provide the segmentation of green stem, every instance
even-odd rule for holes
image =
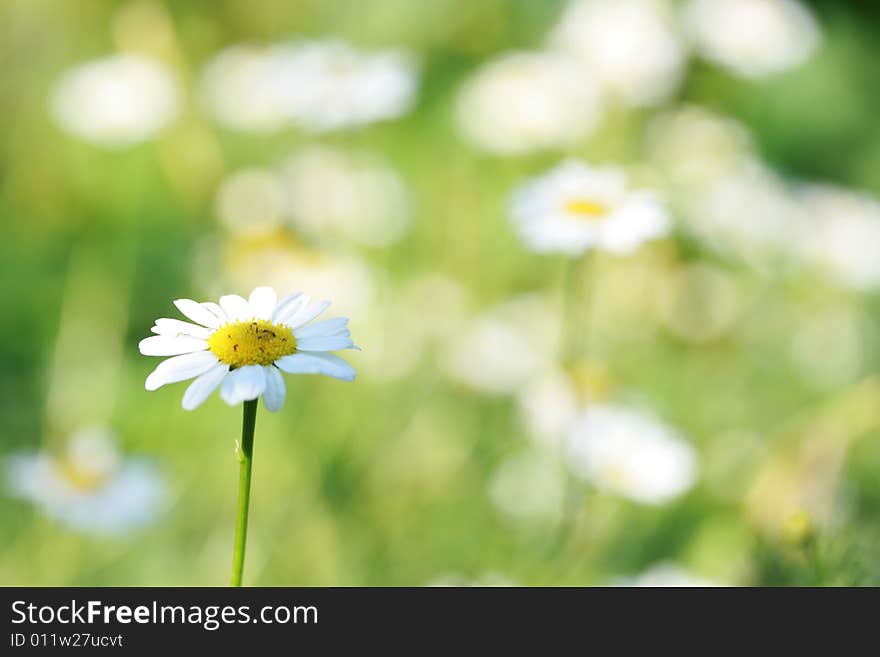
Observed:
[[[239,483],[238,504],[231,581],[231,586],[238,587],[242,586],[242,582],[248,521],[253,445],[255,422],[258,400],[244,401],[243,408],[242,436],[238,452],[239,464]]]
[[[584,489],[569,471],[561,463],[564,479],[564,490],[561,511],[555,537],[550,543],[548,557],[553,558],[559,555],[568,544],[574,535],[579,514],[584,503]]]
[[[561,358],[564,365],[574,366],[579,358],[583,357],[585,335],[587,328],[585,320],[586,310],[585,306],[587,302],[584,298],[585,289],[584,280],[590,255],[585,254],[575,258],[571,258],[568,263],[565,279],[563,294],[563,341]]]
[[[569,260],[565,274],[563,293],[563,317],[561,359],[563,367],[574,368],[585,357],[588,345],[590,291],[587,287],[592,283],[591,254],[587,252],[580,256]],[[565,482],[564,498],[555,539],[551,542],[550,557],[556,556],[566,547],[575,531],[575,526],[584,501],[584,493],[582,487],[567,470],[560,454],[560,462]]]

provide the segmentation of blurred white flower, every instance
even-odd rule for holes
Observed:
[[[800,190],[799,197],[811,221],[811,230],[802,232],[800,242],[803,255],[810,263],[824,270],[841,284],[859,290],[870,290],[880,287],[880,206],[876,199],[860,193],[827,185],[809,185]]]
[[[693,193],[695,187],[702,187],[712,183],[720,177],[742,168],[746,162],[754,158],[753,144],[748,132],[742,124],[728,117],[714,113],[700,106],[684,105],[670,111],[664,112],[651,119],[646,130],[645,148],[652,165],[677,189],[683,194]]]
[[[797,258],[797,245],[802,237],[809,229],[803,209],[787,184],[761,162],[754,161],[721,177],[702,189],[697,190],[683,202],[684,214],[690,228],[701,238],[722,252],[736,255],[758,269],[765,269],[768,264],[786,264]]]
[[[590,134],[598,123],[601,113],[600,90],[595,82],[567,57],[548,53],[513,52],[501,55],[484,65],[462,86],[457,100],[456,117],[460,132],[478,147],[493,153],[507,155],[566,146]]]
[[[261,397],[267,409],[273,412],[280,410],[285,400],[286,388],[281,372],[293,374],[319,374],[346,381],[353,381],[356,374],[352,365],[331,352],[357,348],[351,339],[346,317],[337,317],[314,322],[331,304],[327,300],[312,304],[309,296],[297,291],[280,299],[272,287],[256,287],[247,299],[234,294],[222,295],[217,303],[178,299],[173,303],[192,323],[170,318],[158,318],[151,330],[155,335],[139,341],[139,350],[142,355],[166,357],[146,379],[145,388],[151,392],[167,384],[194,379],[183,395],[182,407],[187,410],[197,409],[218,387],[222,398],[229,406]]]
[[[612,394],[613,382],[603,366],[585,361],[581,361],[567,371],[554,367],[533,376],[517,390],[516,396],[519,418],[526,433],[535,446],[557,455],[562,452],[572,425],[582,408],[592,403],[606,399]]]
[[[783,72],[801,64],[809,57],[819,44],[821,35],[818,25],[809,10],[799,0],[691,0],[684,12],[685,25],[694,44],[703,56],[744,77],[757,78]]]
[[[547,300],[536,295],[524,295],[508,301],[468,321],[450,338],[440,359],[440,366],[449,377],[481,392],[500,395],[512,393],[538,373],[547,369],[554,358],[559,332],[559,324],[555,307]]]
[[[213,289],[220,281],[237,288],[253,288],[263,283],[278,289],[292,289],[299,287],[310,290],[318,298],[332,298],[340,313],[354,315],[370,309],[376,297],[380,282],[376,270],[356,256],[309,249],[291,241],[287,235],[274,235],[269,239],[233,239],[228,241],[220,263],[203,263],[203,269],[198,272],[206,287],[219,295],[223,288]]]
[[[600,79],[613,96],[626,105],[639,106],[652,105],[666,100],[678,89],[683,75],[685,51],[675,25],[674,17],[666,0],[572,0],[550,37],[553,45],[574,56],[586,71]]]
[[[283,64],[283,59],[275,48],[266,48],[248,45],[236,45],[222,51],[207,64],[202,72],[199,84],[200,94],[203,103],[216,120],[230,128],[257,133],[270,133],[286,127],[290,119],[284,96],[284,89],[297,84],[296,71],[288,71]]]
[[[705,587],[716,587],[721,585],[698,576],[672,563],[660,563],[631,578],[622,578],[615,583],[619,586],[636,587],[673,587],[682,588]]]
[[[554,369],[528,380],[517,392],[517,399],[520,416],[528,435],[538,444],[553,448],[561,445],[573,421],[577,415],[580,399],[577,391],[570,378],[562,371]]]
[[[295,86],[287,89],[288,106],[293,118],[301,127],[313,132],[322,132],[395,118],[406,113],[412,107],[418,85],[418,77],[414,63],[408,55],[397,51],[385,51],[365,54],[339,41],[318,41],[304,43],[290,48],[286,54],[290,68],[298,70]]]
[[[510,205],[511,218],[522,240],[535,252],[562,252],[577,256],[592,248],[623,254],[632,252],[644,242],[665,236],[670,228],[670,220],[663,206],[651,192],[630,189],[624,172],[615,166],[591,167],[579,161],[569,159],[550,171],[525,183],[513,193]]]
[[[410,57],[397,51],[363,53],[339,41],[316,41],[265,46],[237,45],[222,51],[205,68],[200,83],[203,102],[218,121],[234,129],[268,134],[294,124],[310,132],[322,132],[394,118],[405,114],[413,104],[418,84],[416,68]]]
[[[119,148],[142,142],[156,135],[178,115],[180,100],[180,93],[177,81],[161,62],[140,55],[120,54],[91,61],[71,69],[55,85],[51,99],[51,112],[60,126],[73,135],[104,146]]]
[[[648,125],[645,144],[652,166],[663,174],[666,194],[689,232],[720,253],[738,258],[764,274],[795,265],[799,261],[798,245],[811,228],[801,203],[788,183],[758,157],[748,131],[740,123],[697,106],[685,106],[656,116]]]
[[[313,147],[299,152],[289,158],[282,166],[282,176],[287,205],[291,220],[296,227],[314,236],[323,237],[336,235],[365,246],[386,246],[399,240],[409,227],[410,214],[408,190],[397,172],[371,156],[361,153],[352,153],[324,147]]]
[[[560,512],[564,495],[564,473],[558,459],[552,457],[545,452],[534,450],[526,450],[506,458],[498,467],[489,481],[488,493],[493,506],[500,512],[513,518],[526,521],[557,518]]]
[[[124,457],[119,453],[109,432],[101,427],[81,430],[71,437],[65,451],[58,456],[43,452],[21,453],[10,456],[6,463],[6,477],[10,493],[37,505],[52,518],[77,531],[106,535],[114,535],[138,528],[154,519],[167,495],[166,486],[154,465],[147,460]]]
[[[880,287],[880,261],[876,257],[880,244],[880,202],[869,195],[827,184],[796,185],[785,180],[743,146],[713,170],[710,160],[695,156],[690,172],[702,171],[704,175],[692,176],[673,166],[665,169],[672,177],[671,184],[678,192],[680,210],[689,230],[720,252],[737,256],[760,271],[806,265],[814,266],[839,284],[858,290],[870,290]],[[656,124],[657,130],[669,124]],[[663,161],[657,161],[657,167],[664,167]]]
[[[566,454],[571,470],[600,489],[621,495],[637,502],[656,505],[668,502],[684,493],[694,484],[697,474],[697,456],[695,451],[676,431],[650,416],[636,410],[613,404],[601,404],[587,407],[575,421],[568,436]]]
[[[762,272],[793,264],[797,259],[796,246],[802,233],[809,229],[801,205],[793,194],[789,184],[759,159],[748,131],[741,123],[698,106],[684,106],[661,114],[651,120],[646,131],[645,147],[652,166],[663,175],[666,194],[689,232],[720,253],[736,257]],[[696,322],[692,327],[702,332]]]
[[[256,169],[245,169],[227,176],[222,182],[215,199],[215,212],[226,229],[236,234],[244,236],[257,236],[269,233],[280,225],[285,210],[283,184],[279,176],[270,170]]]

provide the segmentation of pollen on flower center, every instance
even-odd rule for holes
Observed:
[[[574,198],[565,202],[565,211],[578,217],[590,221],[598,221],[604,218],[608,213],[610,209],[606,204],[588,199],[580,198]]]
[[[240,367],[246,365],[269,365],[280,357],[294,353],[296,349],[296,342],[292,330],[286,326],[265,320],[251,320],[226,324],[218,328],[208,340],[209,349],[223,362],[234,367]]]

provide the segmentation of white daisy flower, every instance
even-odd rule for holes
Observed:
[[[589,406],[574,423],[568,435],[566,457],[571,470],[600,489],[621,495],[640,503],[656,505],[668,502],[684,493],[694,484],[697,473],[697,458],[695,450],[672,429],[654,418],[632,409],[614,404]]]
[[[151,462],[142,459],[125,458],[119,453],[109,432],[102,428],[89,428],[76,433],[70,440],[65,451],[60,456],[43,452],[18,453],[8,458],[5,469],[8,489],[12,495],[33,502],[44,510],[46,514],[73,529],[84,532],[107,535],[118,534],[141,526],[153,519],[167,496],[165,485],[156,468]]]
[[[597,76],[613,97],[624,104],[634,106],[652,105],[667,99],[677,90],[683,76],[686,50],[676,29],[673,12],[666,0],[576,0],[570,3],[552,34],[551,44],[572,55],[588,72]]]
[[[142,142],[154,136],[175,118],[179,111],[180,93],[177,81],[161,62],[140,55],[123,54],[105,57],[86,63],[67,72],[56,85],[51,100],[51,112],[60,126],[73,135],[101,145],[118,148]]]
[[[601,118],[601,93],[597,84],[568,57],[549,53],[514,52],[501,55],[480,68],[463,86],[457,99],[456,118],[461,133],[479,148],[501,155],[510,155],[551,148],[563,147],[590,134]]]
[[[697,49],[707,58],[744,77],[757,78],[780,73],[800,65],[813,53],[820,41],[821,33],[814,17],[804,4],[795,0],[691,0],[684,12],[685,25]]]
[[[610,166],[593,168],[577,160],[569,160],[543,175],[528,181],[514,192],[511,199],[510,212],[513,223],[524,242],[536,252],[562,252],[578,256],[592,247],[623,255],[632,252],[644,242],[664,236],[670,231],[670,221],[664,206],[649,192],[629,189],[624,171]]]
[[[312,322],[330,306],[329,300],[311,305],[309,296],[301,293],[292,294],[278,301],[275,291],[268,287],[257,287],[246,300],[238,295],[221,296],[219,304],[180,299],[173,303],[192,323],[166,318],[157,319],[152,331],[158,335],[143,339],[139,344],[141,354],[153,356],[173,356],[161,363],[145,380],[146,390],[155,390],[166,384],[195,378],[184,394],[182,404],[187,411],[196,408],[219,386],[221,397],[231,406],[262,396],[267,410],[278,411],[283,404],[286,390],[281,371],[296,374],[322,374],[346,381],[355,379],[355,371],[346,361],[329,352],[357,348],[351,340],[346,317]]]

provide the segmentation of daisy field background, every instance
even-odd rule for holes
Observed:
[[[880,134],[879,9],[869,2],[782,0],[431,0],[202,2],[11,0],[0,5],[0,261],[4,315],[0,345],[0,585],[217,585],[225,582],[233,524],[239,411],[214,394],[192,413],[181,410],[182,383],[147,394],[143,382],[156,363],[137,352],[156,317],[177,317],[172,299],[212,300],[264,286],[333,300],[332,316],[344,316],[361,351],[344,354],[358,373],[354,384],[316,376],[287,376],[284,408],[257,416],[248,559],[249,584],[275,585],[880,585]]]

